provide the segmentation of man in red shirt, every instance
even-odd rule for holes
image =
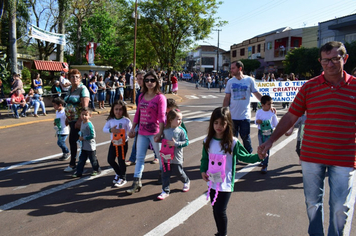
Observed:
[[[15,114],[15,118],[19,119],[18,109],[22,108],[21,116],[24,117],[26,117],[26,111],[28,108],[28,104],[27,104],[25,99],[21,91],[21,89],[19,89],[11,96],[12,110],[13,110]]]
[[[355,138],[356,130],[356,78],[346,73],[343,68],[349,56],[344,45],[340,42],[333,41],[327,43],[320,48],[319,61],[324,70],[322,74],[310,80],[303,85],[285,116],[282,118],[268,141],[259,146],[258,153],[264,155],[279,138],[296,122],[298,118],[306,112],[307,116],[305,125],[300,157],[302,162],[303,182],[309,223],[308,234],[313,235],[324,235],[323,222],[323,197],[325,190],[324,181],[327,170],[329,179],[330,193],[330,218],[328,235],[349,235],[355,199],[353,186],[356,164],[356,142]]]

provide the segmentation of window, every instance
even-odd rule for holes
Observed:
[[[214,62],[215,58],[213,57],[203,57],[202,60],[202,65],[214,65]]]
[[[232,53],[232,57],[236,57],[237,55],[236,50],[233,50]]]
[[[271,50],[272,48],[272,42],[267,42],[267,50]]]
[[[323,45],[329,42],[334,41],[334,37],[332,36],[333,37],[329,37],[322,39],[322,45]]]
[[[252,46],[252,54],[256,53],[255,52],[255,46]]]
[[[244,56],[245,54],[245,49],[243,48],[241,49],[240,50],[240,56]]]
[[[299,47],[300,43],[299,45],[299,39],[294,39],[293,42],[293,47]]]
[[[345,35],[345,42],[349,43],[353,43],[351,42],[356,41],[356,33],[351,33],[353,34],[349,34]]]
[[[261,44],[258,44],[257,47],[257,53],[260,53],[261,51]]]

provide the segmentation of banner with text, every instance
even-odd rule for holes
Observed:
[[[59,34],[50,32],[40,29],[40,28],[33,25],[31,25],[29,33],[29,36],[34,38],[62,45],[66,45],[65,35],[63,34]]]
[[[300,89],[305,82],[308,82],[306,81],[277,81],[275,82],[256,82],[256,85],[260,94],[263,95],[268,95],[273,98],[273,102],[292,102]],[[251,98],[250,102],[259,102],[257,98],[252,94],[251,93]]]

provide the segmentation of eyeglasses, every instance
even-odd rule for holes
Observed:
[[[144,82],[147,83],[149,82],[154,83],[156,82],[156,79],[144,79]]]
[[[343,57],[335,57],[331,58],[325,58],[320,60],[320,63],[324,65],[328,65],[330,61],[334,64],[338,63],[342,58],[343,60]]]
[[[80,75],[71,75],[70,79],[71,78],[80,79]]]

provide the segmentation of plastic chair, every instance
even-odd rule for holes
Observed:
[[[14,113],[12,109],[11,98],[7,98],[6,101],[7,106],[8,110],[7,108],[8,112],[8,116],[10,116],[14,117]]]

